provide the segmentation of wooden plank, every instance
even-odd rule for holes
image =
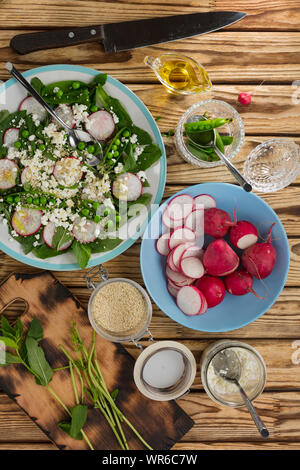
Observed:
[[[300,443],[288,442],[274,442],[268,440],[263,442],[262,440],[256,443],[254,442],[238,442],[240,441],[232,442],[185,442],[183,441],[176,444],[172,449],[175,450],[192,450],[196,451],[205,450],[209,451],[214,450],[235,450],[258,451],[266,451],[271,450],[275,451],[296,450],[300,450]],[[1,444],[0,447],[1,450]]]
[[[266,390],[280,390],[284,391],[300,389],[300,365],[292,363],[292,356],[295,351],[294,359],[295,361],[296,354],[300,361],[300,342],[296,348],[293,339],[256,339],[244,338],[241,340],[257,349],[264,359],[267,369],[267,377]],[[194,354],[197,364],[200,362],[202,353],[207,346],[212,343],[216,339],[202,339],[202,333],[199,331],[198,339],[186,340],[181,339],[180,342],[188,347]],[[192,387],[193,390],[203,390],[203,386],[201,382],[199,366],[196,377]],[[133,357],[138,358],[139,352],[134,345],[128,344],[127,349]],[[227,338],[227,333],[223,333],[222,338]],[[234,338],[239,340],[238,333]],[[147,342],[141,341],[142,344],[147,345]]]
[[[6,79],[10,76],[4,68],[4,64],[8,59],[12,62],[22,71],[38,66],[61,63],[71,63],[98,69],[109,74],[125,83],[155,83],[157,80],[152,70],[143,63],[145,55],[155,56],[176,50],[177,53],[188,54],[201,63],[207,70],[213,83],[260,83],[264,80],[271,82],[291,82],[299,78],[300,72],[299,56],[300,52],[300,33],[287,33],[283,32],[267,33],[223,31],[195,37],[176,42],[176,47],[173,43],[169,43],[112,54],[105,54],[102,47],[95,43],[91,43],[65,48],[59,48],[55,50],[55,54],[50,50],[36,52],[24,55],[19,55],[9,48],[9,41],[14,35],[26,32],[21,30],[0,30],[0,78]]]
[[[195,420],[195,426],[185,435],[185,440],[178,444],[174,449],[204,449],[239,448],[254,448],[257,444],[261,449],[262,441],[246,408],[235,409],[216,404],[203,392],[193,392],[180,400],[180,406]],[[299,409],[300,403],[299,392],[264,392],[254,403],[261,417],[270,431],[269,446],[276,446],[283,450],[285,446],[292,449],[300,449],[300,418]],[[33,449],[38,441],[41,446],[47,444],[47,437],[43,438],[43,434],[21,409],[13,408],[12,412],[7,411],[7,397],[0,395],[0,449],[9,440],[10,446],[14,448],[14,442],[23,443]]]
[[[299,4],[297,0],[269,0],[266,5],[264,0],[257,1],[237,0],[202,0],[200,4],[189,0],[185,1],[179,0],[166,0],[146,3],[142,0],[123,0],[116,2],[89,0],[60,0],[59,9],[56,0],[30,0],[26,2],[26,8],[23,0],[6,0],[2,7],[3,29],[22,27],[25,23],[28,28],[38,27],[42,28],[70,26],[79,26],[131,20],[213,10],[245,11],[249,16],[229,28],[237,30],[300,30],[299,9]],[[122,9],[118,6],[122,2]]]

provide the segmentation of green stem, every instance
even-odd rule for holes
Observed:
[[[74,376],[73,369],[72,361],[69,361],[70,371],[72,385],[74,393],[75,399],[75,401],[77,405],[79,404],[79,400],[77,388]]]

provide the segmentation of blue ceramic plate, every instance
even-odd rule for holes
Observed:
[[[110,95],[118,98],[128,111],[134,123],[149,132],[155,143],[162,149],[162,156],[159,161],[145,172],[150,185],[147,192],[152,192],[151,204],[160,204],[165,186],[166,170],[166,159],[164,145],[158,128],[154,119],[142,101],[128,88],[116,79],[108,76],[105,88]],[[0,223],[0,249],[19,261],[39,268],[59,271],[76,270],[80,269],[72,252],[63,253],[59,256],[43,260],[37,258],[31,253],[25,255],[20,244],[9,236],[7,228],[4,224]],[[100,71],[84,67],[72,65],[51,65],[26,71],[24,75],[29,81],[34,77],[38,77],[46,84],[64,80],[77,80],[90,82]],[[137,225],[136,218],[132,218],[124,228],[129,235],[121,238],[125,241],[109,252],[92,254],[88,267],[98,265],[114,258],[129,248],[142,233],[142,229],[146,227],[148,220],[147,214],[142,213]],[[12,112],[16,111],[22,99],[27,95],[26,90],[12,78],[0,86],[0,110],[7,109]],[[140,230],[135,229],[139,226]]]
[[[273,271],[269,277],[264,280],[264,285],[260,280],[254,279],[253,289],[260,295],[264,296],[266,292],[265,284],[268,288],[268,294],[264,300],[260,300],[250,293],[244,296],[233,296],[227,293],[223,302],[219,305],[210,309],[203,315],[190,317],[183,314],[176,304],[175,300],[169,293],[166,286],[166,279],[164,274],[166,259],[157,253],[155,246],[155,240],[162,232],[161,214],[171,198],[161,205],[152,218],[143,236],[140,258],[142,273],[146,288],[154,301],[163,312],[176,322],[194,330],[209,332],[223,332],[238,329],[254,321],[269,309],[276,300],[284,286],[287,277],[289,265],[289,248],[287,236],[280,220],[273,210],[259,197],[252,193],[247,193],[238,186],[222,183],[206,183],[190,187],[176,194],[187,193],[193,196],[204,193],[212,195],[216,199],[217,207],[225,210],[233,216],[235,198],[237,202],[237,218],[241,220],[245,219],[257,226],[261,235],[265,237],[271,222],[276,222],[272,232],[272,241],[277,253],[277,260]]]

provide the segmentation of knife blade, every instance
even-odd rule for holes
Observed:
[[[62,29],[32,33],[27,33],[14,36],[11,40],[10,45],[18,54],[25,54],[38,50],[75,45],[95,41],[99,41],[103,44],[105,52],[112,53],[165,42],[169,42],[185,38],[212,32],[234,23],[246,16],[243,12],[218,11],[216,12],[209,12],[197,13],[130,21],[93,26]]]

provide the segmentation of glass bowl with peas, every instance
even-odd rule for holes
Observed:
[[[215,144],[219,149],[230,161],[239,152],[243,144],[245,135],[244,126],[241,118],[238,112],[230,105],[224,101],[211,99],[213,100],[204,100],[194,104],[183,114],[178,123],[175,134],[175,140],[177,149],[183,158],[188,162],[196,166],[209,168],[221,165],[222,162],[215,152],[213,147],[214,135],[214,129],[216,132]]]

